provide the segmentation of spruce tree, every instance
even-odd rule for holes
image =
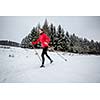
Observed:
[[[42,27],[45,33],[49,36],[50,36],[49,29],[49,27],[47,19],[46,18],[43,26],[44,27]]]

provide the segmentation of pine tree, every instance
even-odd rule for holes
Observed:
[[[37,39],[37,35],[36,28],[34,26],[33,29],[32,28],[31,33],[27,34],[29,35],[25,37],[21,42],[21,47],[27,48],[31,47],[29,43],[32,41],[35,41]]]
[[[49,32],[50,34],[49,29],[49,28],[47,19],[46,18],[43,26],[44,27],[42,27],[45,33],[49,36],[50,36]]]
[[[54,30],[55,32],[54,27],[52,23],[49,28],[49,33],[50,31],[49,35],[51,39],[51,45],[54,46],[54,33],[55,35]]]

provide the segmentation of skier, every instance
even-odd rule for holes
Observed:
[[[42,66],[41,64],[40,69],[41,67],[45,67],[44,64],[45,60],[44,56],[45,54],[50,61],[51,64],[53,61],[48,55],[47,52],[49,46],[50,38],[44,33],[43,29],[39,29],[39,34],[40,32],[39,37],[35,42],[32,42],[32,45],[37,44],[40,42],[43,49],[41,56],[42,58]]]

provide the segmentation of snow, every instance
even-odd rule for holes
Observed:
[[[46,57],[45,67],[46,66],[45,68],[40,68],[41,62],[33,49],[26,49],[14,47],[10,47],[9,49],[5,48],[1,48],[1,45],[0,48],[0,83],[99,83],[100,81],[100,56],[92,55],[86,55],[72,54],[68,53],[58,52],[60,54],[68,60],[67,62],[62,59],[56,52],[51,52],[47,51],[50,56],[54,61],[51,65],[50,62]],[[41,56],[42,49],[37,49],[36,50],[39,54]]]

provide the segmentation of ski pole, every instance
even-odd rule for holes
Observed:
[[[57,52],[53,49],[55,48],[52,48],[53,51],[57,53],[56,54],[60,56],[63,60],[67,61],[67,59],[65,58]]]
[[[57,52],[56,51],[57,55],[58,55],[63,59],[66,61],[68,60],[65,58]]]
[[[38,53],[33,45],[32,46],[33,48],[40,61],[41,61],[41,59]]]

